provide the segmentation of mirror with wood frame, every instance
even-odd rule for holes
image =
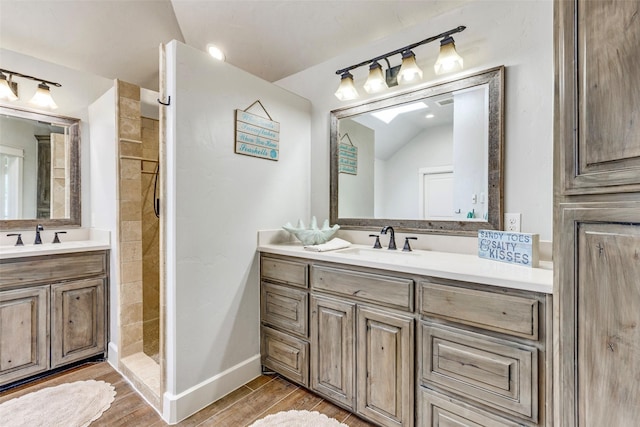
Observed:
[[[79,119],[13,108],[0,105],[0,230],[28,229],[42,223],[44,227],[80,226],[81,220],[80,191],[80,165],[79,152],[80,148]]]
[[[459,234],[476,234],[478,229],[502,229],[503,199],[504,67],[498,67],[475,74],[439,83],[406,93],[331,112],[330,149],[330,221],[346,229],[368,229],[390,225],[400,230],[424,233]]]

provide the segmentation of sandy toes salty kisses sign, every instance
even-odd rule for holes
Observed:
[[[280,124],[272,120],[272,118],[258,99],[245,110],[235,110],[236,119],[235,124],[235,153],[246,155],[277,161],[279,158],[279,142]],[[259,105],[268,118],[248,112],[248,110],[257,105]]]
[[[507,232],[491,230],[478,230],[478,256],[482,258],[531,267],[538,267],[539,263],[538,247],[539,239],[539,234]]]

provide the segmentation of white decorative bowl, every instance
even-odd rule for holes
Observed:
[[[317,223],[315,215],[312,219],[310,227],[306,229],[302,220],[298,220],[297,226],[293,227],[289,222],[281,227],[291,233],[306,246],[311,245],[315,245],[325,243],[330,240],[335,233],[340,227],[340,226],[336,224],[332,227],[329,226],[329,221],[325,219],[322,228],[318,228]]]

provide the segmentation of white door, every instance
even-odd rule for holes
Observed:
[[[453,183],[454,175],[451,167],[442,167],[438,168],[426,168],[420,169],[420,187],[421,191],[420,198],[420,216],[424,219],[434,219],[439,220],[450,219],[454,217],[453,194]]]
[[[0,145],[0,219],[17,219],[22,218],[22,195],[23,185],[22,180],[23,178],[22,174],[24,150]]]

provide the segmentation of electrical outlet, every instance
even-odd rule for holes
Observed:
[[[521,230],[521,213],[504,213],[504,220],[505,226],[504,224],[505,231],[520,232]]]

